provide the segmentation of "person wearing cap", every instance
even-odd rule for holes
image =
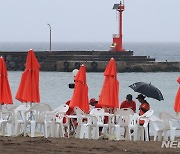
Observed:
[[[139,94],[136,99],[139,99],[137,100],[141,103],[139,109],[139,115],[141,116],[142,115],[149,110],[150,110],[150,106],[148,102],[145,100],[145,96],[141,94]],[[144,123],[144,120],[140,120],[139,123],[141,125],[145,124]]]
[[[129,94],[126,96],[126,100],[123,101],[120,106],[120,110],[122,108],[131,108],[135,113],[136,111],[136,105],[135,101],[132,100],[132,96],[133,95]]]
[[[139,99],[137,100],[141,103],[139,107],[139,116],[143,115],[143,114],[149,110],[150,110],[150,106],[148,102],[145,100],[145,96],[141,94],[139,94],[136,99]],[[144,124],[144,120],[139,120],[139,125],[143,126],[142,125]],[[148,123],[148,127],[149,141],[150,139],[149,129],[149,125]],[[144,141],[145,139],[145,132],[144,134]]]
[[[101,105],[98,104],[98,100],[97,102],[95,98],[91,98],[90,101],[90,103],[88,103],[92,106],[90,107],[98,108],[102,108]]]

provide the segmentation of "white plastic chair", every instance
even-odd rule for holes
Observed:
[[[129,131],[130,125],[130,116],[134,115],[134,111],[132,109],[128,108],[121,108],[123,109],[118,109],[115,113],[116,124],[114,125],[115,129],[114,132],[115,130],[115,134],[116,140],[119,140],[120,138],[121,133],[120,128],[122,128],[123,126],[125,133],[126,131],[125,135],[125,139],[127,140],[131,138],[128,137],[130,136],[129,132],[131,131]],[[132,125],[131,126],[132,128]]]
[[[55,136],[58,137],[64,137],[66,127],[67,129],[68,137],[69,139],[69,132],[70,134],[68,119],[66,117],[66,115],[65,115],[69,108],[69,106],[65,104],[66,105],[62,105],[56,108],[52,111],[47,113],[47,117],[49,115],[51,115],[50,120],[46,122],[50,125],[51,131],[50,130],[51,134],[51,137],[54,137],[54,132],[55,134]],[[63,123],[63,119],[66,118],[66,123]]]
[[[13,135],[17,136],[22,133],[24,133],[25,125],[25,119],[28,117],[25,117],[25,112],[30,109],[30,104],[27,104],[25,103],[21,105],[14,109],[14,119],[15,123],[14,121],[15,125],[14,133]]]
[[[7,125],[7,135],[10,136],[14,135],[15,125],[15,108],[16,110],[17,106],[12,106],[8,109],[9,110],[7,111],[12,113],[11,120],[11,122],[8,122]]]
[[[54,110],[56,120],[55,118],[55,129],[56,131],[54,132],[57,132],[57,136],[56,134],[57,138],[59,136],[64,137],[65,132],[67,131],[68,138],[69,138],[70,130],[70,128],[68,120],[66,116],[67,115],[65,115],[69,108],[69,106],[65,104],[66,105],[62,105]],[[64,123],[63,124],[63,119],[66,118],[66,122]]]
[[[74,107],[74,112],[76,113],[77,117],[77,124],[78,122],[77,128],[73,131],[75,131],[75,136],[76,138],[80,138],[81,128],[83,119],[83,115],[86,114],[78,107]],[[72,127],[76,128],[75,127],[75,126]],[[73,125],[73,123],[71,124]]]
[[[40,125],[40,133],[41,131],[42,125],[44,129],[43,133],[45,137],[47,137],[47,133],[48,133],[46,129],[48,127],[44,126],[46,125],[45,119],[47,112],[52,111],[51,107],[47,104],[38,103],[40,104],[36,104],[32,106],[29,110],[25,112],[25,118],[26,116],[25,122],[24,133],[26,136],[27,132],[27,128],[29,124],[30,126],[30,135],[31,137],[35,137],[35,132],[38,125]]]
[[[180,130],[180,126],[176,126],[175,127],[175,123],[177,123],[179,125],[179,119],[178,119],[171,115],[165,112],[161,112],[163,113],[159,113],[161,114],[159,115],[161,120],[162,120],[164,133],[164,138],[163,138],[166,142],[168,139],[168,130],[170,134],[170,140],[173,141],[174,141],[176,132],[178,130]]]
[[[150,121],[150,117],[153,115],[154,111],[152,110],[148,110],[148,111],[143,114],[144,115],[139,116],[139,119],[137,120],[144,120],[144,124],[143,125],[139,125],[138,128],[138,139],[144,140],[147,141],[149,141],[149,132],[148,128],[149,130],[148,126]],[[145,136],[145,140],[144,137],[144,135]],[[145,135],[144,134],[145,132]]]
[[[5,136],[7,132],[7,136],[11,136],[12,135],[12,131],[10,129],[8,132],[8,126],[7,128],[8,124],[12,124],[12,112],[6,111],[1,111],[0,114],[0,129],[2,133],[3,136]]]
[[[105,133],[108,134],[108,131],[107,133],[109,126],[109,124],[108,123],[104,123],[105,121],[105,116],[106,114],[103,108],[95,108],[91,110],[90,115],[92,115],[96,117],[97,119],[97,125],[98,129],[97,130],[98,132],[95,133],[97,134],[96,138],[99,138],[99,135],[102,135],[98,133],[100,132],[99,131],[100,127],[102,127],[102,134],[105,134]]]
[[[137,139],[138,128],[138,124],[139,122],[138,121],[139,117],[140,116],[135,113],[134,115],[130,115],[129,118],[128,130],[128,134],[129,140],[132,140],[132,135],[134,137],[134,141],[138,140]]]
[[[97,122],[97,118],[95,116],[86,114],[86,115],[83,116],[86,117],[86,121],[83,121],[83,123],[81,123],[81,125],[80,138],[94,139],[98,139],[97,136],[96,132],[97,133],[99,133],[98,131]]]
[[[164,131],[163,128],[163,124],[162,120],[157,117],[154,115],[153,114],[150,118],[150,122],[153,126],[154,130],[154,141],[157,141],[155,140],[161,141],[162,139],[162,135]]]
[[[97,120],[96,116],[95,116],[88,114],[84,113],[79,107],[75,107],[74,110],[77,115],[78,121],[78,127],[79,127],[77,131],[79,134],[79,138],[84,139],[82,138],[91,139],[97,139],[97,135],[96,134],[98,129],[97,124]]]

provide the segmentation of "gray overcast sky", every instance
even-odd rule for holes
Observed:
[[[119,3],[119,0],[0,0],[0,42],[40,42],[49,42],[49,28],[46,23],[50,23],[52,27],[52,41],[57,42],[99,42],[112,41],[112,34],[119,32],[118,31],[118,22],[115,10],[112,9],[114,3]],[[180,0],[125,0],[125,10],[123,14],[123,42],[140,42],[144,41],[149,42],[180,42]]]

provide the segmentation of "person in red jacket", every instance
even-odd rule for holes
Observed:
[[[145,100],[145,96],[141,94],[139,94],[136,99],[139,99],[137,100],[141,103],[139,107],[139,116],[143,115],[145,113],[149,110],[150,110],[150,106],[148,102]],[[144,124],[144,120],[139,120],[139,125],[143,126],[142,125]],[[148,125],[148,135],[149,133],[149,123]],[[149,141],[150,139],[150,134],[149,136]],[[145,140],[145,136],[144,134],[144,138]]]
[[[132,96],[133,95],[129,94],[126,96],[126,100],[121,103],[120,108],[120,109],[123,108],[131,108],[135,113],[136,111],[136,105],[135,101],[132,100]]]
[[[139,99],[137,100],[141,103],[139,107],[139,115],[141,116],[142,115],[149,110],[150,110],[150,106],[148,102],[145,100],[145,96],[144,96],[141,94],[139,94],[136,99]],[[145,124],[144,123],[144,120],[140,120],[139,123],[141,125]]]

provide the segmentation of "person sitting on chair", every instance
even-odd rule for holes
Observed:
[[[136,105],[135,101],[132,100],[132,96],[133,95],[129,94],[126,96],[126,100],[121,103],[120,108],[120,109],[123,108],[129,108],[133,110],[135,113],[136,111]]]

